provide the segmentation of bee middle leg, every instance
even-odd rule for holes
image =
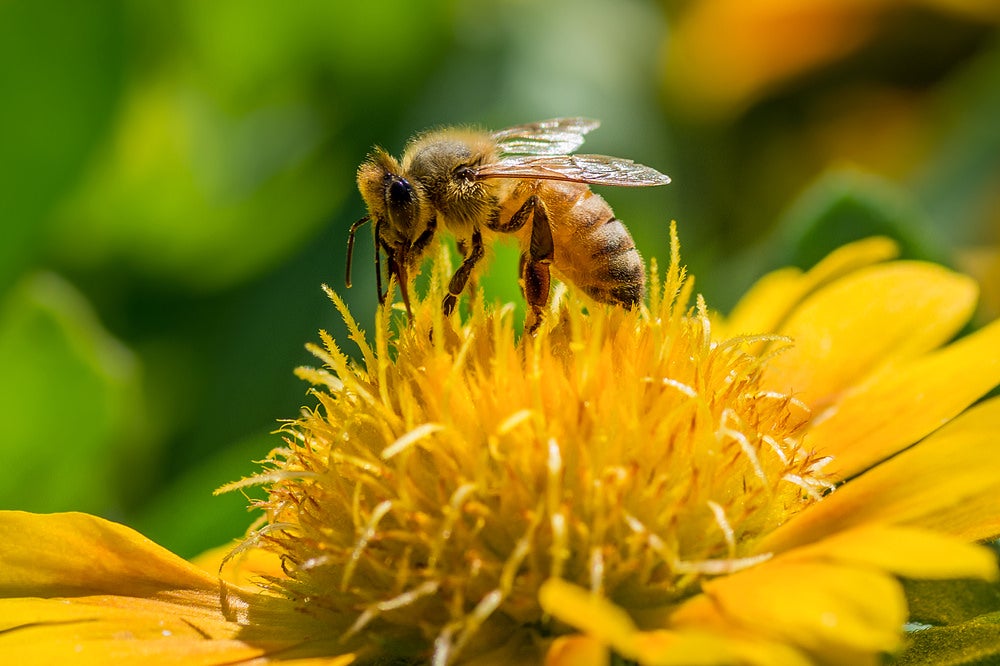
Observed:
[[[484,257],[484,250],[481,232],[475,228],[471,238],[471,242],[463,261],[450,280],[447,293],[442,302],[443,311],[446,316],[452,313],[457,302],[457,298],[464,290],[476,265]]]

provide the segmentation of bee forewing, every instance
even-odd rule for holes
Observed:
[[[480,179],[501,178],[516,178],[556,180],[629,187],[665,185],[671,181],[669,177],[650,167],[626,159],[602,155],[585,155],[526,156],[510,156],[493,163],[483,165],[476,169],[476,177]]]
[[[574,117],[554,119],[519,125],[494,132],[490,135],[496,143],[500,152],[505,155],[560,155],[573,152],[583,144],[585,134],[598,127],[600,122],[592,119]]]

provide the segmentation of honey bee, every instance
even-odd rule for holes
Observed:
[[[670,183],[669,177],[653,169],[623,158],[571,153],[583,144],[585,134],[600,126],[598,121],[573,116],[520,125],[493,132],[450,127],[418,135],[409,142],[400,161],[376,146],[359,168],[356,181],[369,213],[351,226],[348,239],[347,286],[351,286],[351,268],[355,231],[368,220],[374,223],[376,280],[380,304],[388,295],[382,291],[381,251],[385,252],[388,272],[397,279],[406,311],[410,314],[408,276],[418,266],[439,227],[454,233],[463,260],[452,276],[442,306],[446,315],[451,313],[484,254],[484,243],[499,233],[516,236],[521,249],[519,282],[529,309],[526,325],[530,332],[538,328],[550,293],[550,269],[597,301],[631,308],[639,304],[644,296],[645,270],[631,235],[605,200],[590,190],[589,185],[652,186]]]

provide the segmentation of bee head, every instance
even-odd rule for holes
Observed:
[[[347,284],[350,285],[350,266],[353,247],[353,234],[359,225],[370,219],[373,223],[376,233],[376,280],[382,302],[379,254],[380,249],[385,249],[389,272],[396,277],[408,312],[410,308],[408,293],[408,274],[410,269],[418,264],[427,242],[414,244],[425,233],[433,233],[434,211],[422,184],[412,177],[408,178],[396,159],[380,148],[375,148],[359,168],[357,178],[359,190],[368,208],[369,214],[353,226],[348,244]]]
[[[360,167],[358,173],[358,186],[369,210],[369,214],[378,226],[383,240],[389,245],[405,254],[410,245],[424,231],[433,212],[419,183],[405,176],[397,160],[380,148],[376,148]]]

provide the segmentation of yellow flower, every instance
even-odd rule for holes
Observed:
[[[448,260],[437,260],[429,292],[413,306],[413,321],[392,333],[398,310],[378,310],[373,346],[332,291],[362,360],[355,364],[323,333],[322,368],[299,370],[315,387],[316,406],[284,425],[285,445],[272,453],[261,475],[232,485],[264,484],[263,518],[222,569],[225,581],[173,556],[126,528],[80,514],[46,516],[0,513],[0,651],[17,662],[96,663],[123,660],[229,663],[258,658],[313,663],[373,662],[606,664],[611,653],[644,664],[744,664],[870,663],[900,647],[907,603],[897,578],[997,577],[995,558],[974,542],[1000,534],[995,498],[1000,488],[1000,399],[968,407],[1000,381],[1000,323],[946,345],[971,315],[977,292],[971,280],[935,265],[891,260],[894,245],[880,238],[844,247],[809,272],[777,271],[756,284],[727,320],[711,315],[680,267],[674,235],[670,268],[661,285],[653,269],[649,306],[632,312],[579,302],[570,290],[558,289],[546,324],[534,338],[518,336],[510,307],[493,308],[474,298],[466,318],[440,314]]]

